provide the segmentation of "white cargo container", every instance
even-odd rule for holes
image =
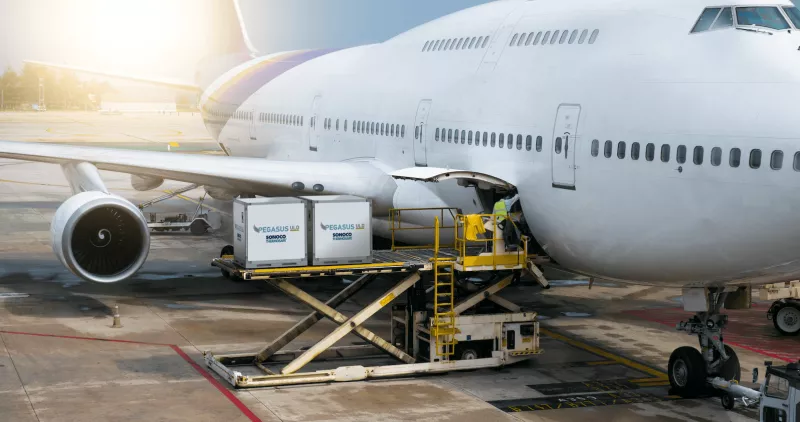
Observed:
[[[301,266],[308,265],[308,202],[297,198],[246,198],[235,200],[233,209],[234,229],[233,237],[234,253],[234,262],[247,269],[260,268]]]
[[[310,202],[310,212],[309,231],[310,235],[309,246],[311,261],[313,265],[330,265],[372,263],[372,256],[371,203],[368,199],[352,196],[343,196],[325,196],[301,197]]]

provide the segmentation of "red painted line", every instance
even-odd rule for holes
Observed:
[[[793,360],[785,358],[770,352],[755,348],[747,346],[737,343],[725,340],[725,343],[734,346],[751,351],[757,353],[776,359],[784,361],[790,363],[794,362]]]
[[[87,337],[60,335],[46,334],[0,330],[0,333],[7,334],[21,335],[67,339],[81,340],[96,341],[111,342],[132,344],[160,346],[171,346],[171,344],[161,343],[156,343],[136,341],[115,339],[110,339]]]
[[[181,348],[176,345],[170,345],[170,347],[216,388],[219,391],[241,411],[251,422],[262,422],[260,418],[257,416],[229,390],[219,382],[210,374],[187,355]]]
[[[173,350],[219,391],[252,422],[262,422],[262,420],[257,416],[242,402],[237,397],[194,361],[178,346],[173,344],[144,342],[137,341],[74,336],[46,334],[23,332],[0,330],[0,333],[6,334],[45,337],[65,339],[112,342],[119,343],[156,346],[169,347]]]

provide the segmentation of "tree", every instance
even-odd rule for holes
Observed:
[[[18,102],[19,92],[19,77],[15,71],[9,66],[0,78],[0,91],[2,91],[2,104],[0,105],[3,109],[9,107],[9,106]]]

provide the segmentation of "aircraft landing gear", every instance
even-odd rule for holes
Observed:
[[[697,309],[698,301],[698,293],[684,296],[685,309],[694,310],[698,313],[688,320],[680,322],[676,328],[687,333],[697,335],[700,343],[700,351],[692,347],[681,347],[673,351],[669,359],[668,373],[670,384],[675,394],[688,398],[709,394],[714,391],[709,385],[708,380],[717,377],[722,378],[728,381],[734,380],[738,382],[741,378],[741,371],[738,358],[733,349],[723,343],[722,331],[727,323],[727,316],[719,313],[728,294],[721,289],[701,289],[705,298],[699,299],[705,308],[704,312]]]

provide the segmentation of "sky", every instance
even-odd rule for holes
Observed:
[[[222,0],[0,0],[0,67],[12,66],[19,69],[25,59],[51,62],[111,72],[192,81],[197,62],[203,57],[209,19],[212,14],[209,2]],[[251,40],[261,54],[279,51],[310,48],[346,47],[383,41],[415,26],[455,11],[483,3],[489,0],[239,0]]]

